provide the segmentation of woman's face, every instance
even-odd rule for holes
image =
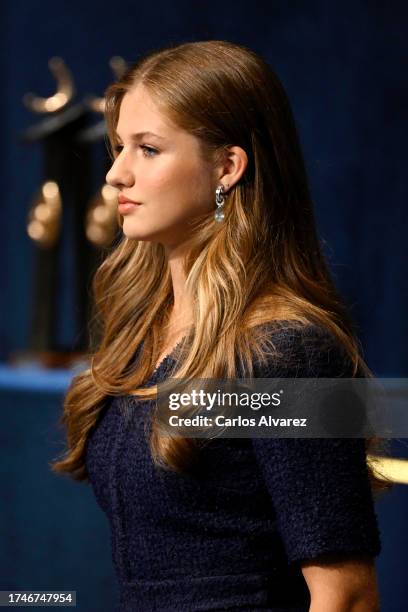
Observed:
[[[158,109],[144,87],[140,84],[124,95],[121,105],[117,129],[119,144],[115,160],[106,177],[107,183],[119,189],[120,193],[119,199],[124,196],[141,204],[128,211],[119,211],[123,216],[123,231],[126,236],[133,239],[159,242],[168,247],[177,247],[191,236],[191,229],[188,224],[189,220],[199,215],[215,210],[215,192],[217,181],[214,168],[201,158],[198,139],[176,126]],[[150,133],[137,136],[143,132]]]

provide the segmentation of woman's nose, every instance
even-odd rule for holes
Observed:
[[[119,188],[122,186],[129,187],[133,185],[134,180],[133,173],[124,164],[119,162],[119,158],[116,159],[110,169],[106,175],[106,182],[110,185],[114,187]]]

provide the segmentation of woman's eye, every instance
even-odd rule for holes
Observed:
[[[158,153],[158,151],[154,148],[147,145],[140,145],[140,147],[143,151],[143,155],[146,157],[152,157]],[[119,155],[123,149],[123,145],[115,145],[114,148],[114,152]]]
[[[143,155],[146,157],[153,157],[158,151],[152,147],[145,145],[140,145],[140,147],[143,151]]]

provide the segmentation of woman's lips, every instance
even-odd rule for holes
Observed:
[[[119,213],[123,215],[129,213],[133,211],[140,206],[142,205],[140,203],[128,202],[130,201],[126,202],[120,203],[118,205],[118,209]]]

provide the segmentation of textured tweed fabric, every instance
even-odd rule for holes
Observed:
[[[88,439],[86,462],[91,484],[98,502],[110,523],[113,562],[120,590],[116,611],[196,612],[221,610],[301,612],[309,610],[310,597],[300,566],[301,561],[336,556],[378,555],[381,548],[377,519],[367,473],[364,439],[216,438],[201,450],[193,469],[181,475],[155,466],[151,458],[148,443],[152,403],[141,403],[133,396],[109,397]],[[319,327],[310,325],[302,329],[270,329],[274,344],[283,357],[263,365],[254,364],[256,378],[351,376],[349,365],[342,351],[330,336]],[[151,385],[164,380],[176,363],[176,358],[170,354],[145,383]]]

